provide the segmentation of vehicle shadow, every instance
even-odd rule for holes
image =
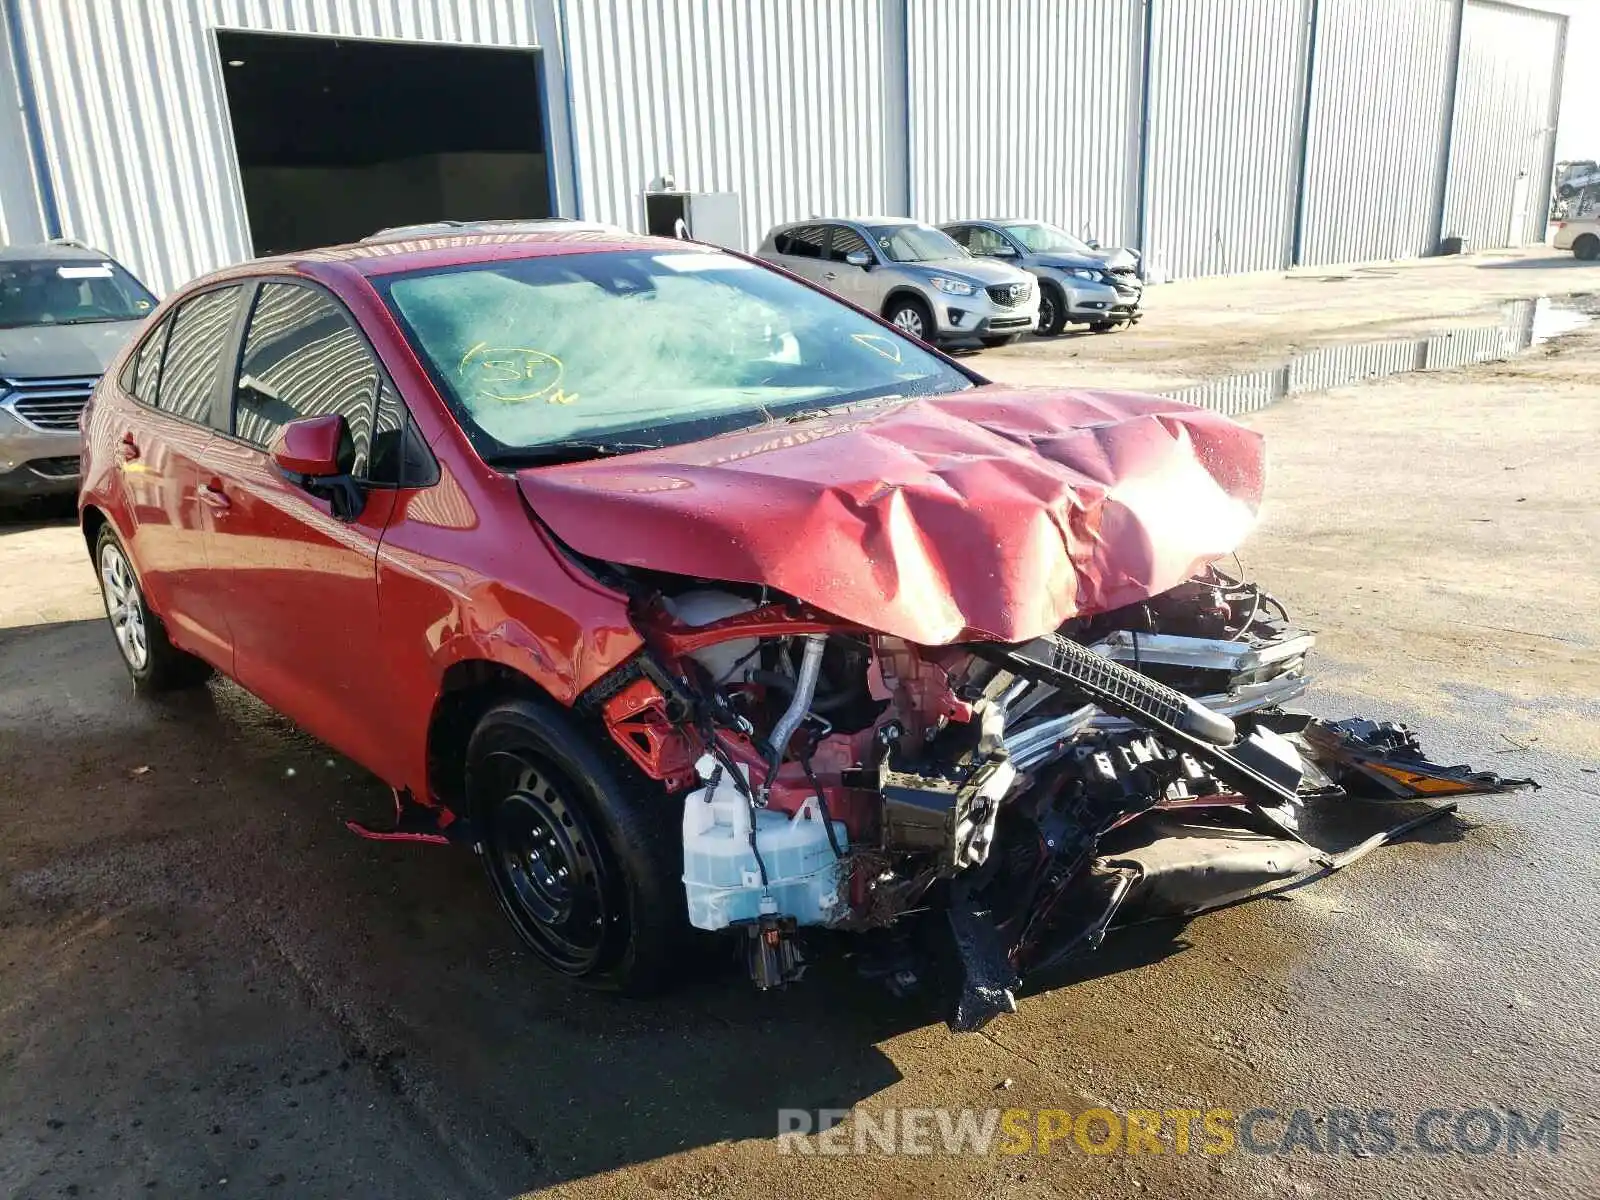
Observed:
[[[0,1044],[28,1043],[28,1070],[3,1072],[0,1127],[80,1130],[75,1150],[84,1186],[119,1190],[120,1137],[138,1136],[149,1177],[167,1181],[287,1177],[348,1169],[351,1138],[366,1138],[379,1154],[364,1182],[391,1196],[440,1194],[414,1166],[419,1153],[451,1167],[463,1193],[509,1195],[724,1141],[775,1136],[780,1108],[848,1108],[901,1079],[877,1042],[943,1017],[932,1002],[898,1003],[838,961],[818,963],[799,987],[758,995],[716,941],[687,956],[679,989],[647,1000],[601,995],[559,979],[533,962],[498,914],[470,849],[362,841],[342,828],[347,817],[379,822],[391,799],[382,785],[225,681],[157,701],[133,697],[101,620],[0,630],[0,824],[0,962]],[[386,1163],[371,1111],[396,1110],[413,1143]],[[199,985],[206,998],[197,1010],[173,1003]],[[109,1065],[97,1067],[99,1047],[115,1036]],[[17,1025],[42,996],[50,1009]],[[87,959],[73,940],[94,931]]]
[[[0,504],[0,534],[61,526],[65,524],[75,524],[77,516],[76,497],[70,496],[39,498],[15,504]]]
[[[1551,255],[1534,258],[1516,258],[1488,261],[1475,264],[1479,269],[1492,270],[1594,270],[1595,264],[1578,259],[1569,252],[1559,252]]]

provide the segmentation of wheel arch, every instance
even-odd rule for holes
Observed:
[[[459,813],[465,802],[465,760],[468,741],[481,716],[501,701],[522,697],[555,702],[565,709],[556,696],[529,675],[503,662],[480,658],[466,658],[451,663],[443,672],[427,727],[425,758],[428,788],[434,800]]]
[[[933,304],[927,297],[913,287],[902,284],[894,286],[885,298],[880,309],[880,315],[887,319],[897,301],[908,300],[916,301],[930,317],[934,316]]]
[[[80,528],[85,541],[86,550],[93,561],[101,529],[110,522],[110,518],[106,512],[97,505],[90,504],[83,507],[80,513]]]

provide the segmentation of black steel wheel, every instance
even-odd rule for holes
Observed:
[[[1600,238],[1593,234],[1585,234],[1576,239],[1573,246],[1573,250],[1575,257],[1581,260],[1591,261],[1600,258]]]
[[[493,706],[480,720],[467,748],[467,794],[478,832],[478,849],[495,898],[520,937],[542,962],[561,974],[590,985],[633,993],[651,992],[663,986],[687,925],[681,875],[681,804],[626,763],[572,717],[548,702],[520,698]]]
[[[487,823],[486,866],[518,931],[544,961],[562,973],[579,976],[593,969],[602,955],[614,888],[608,876],[604,853],[581,807],[575,802],[571,785],[535,754],[514,749],[493,752],[480,763],[479,778],[494,798]]]
[[[1040,336],[1057,336],[1062,332],[1066,317],[1066,307],[1063,295],[1055,285],[1048,283],[1041,283],[1039,316],[1036,331]]]

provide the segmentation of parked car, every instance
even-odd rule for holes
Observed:
[[[1249,527],[1264,482],[1260,437],[1213,412],[1122,392],[1014,390],[994,385],[883,321],[742,255],[622,233],[478,233],[345,246],[243,264],[199,279],[165,302],[97,386],[83,422],[81,520],[119,653],[139,693],[195,684],[219,670],[396,789],[395,827],[358,833],[474,846],[502,909],[533,952],[554,970],[593,984],[640,991],[668,981],[692,927],[736,938],[761,987],[799,978],[802,927],[871,930],[933,910],[955,930],[969,981],[957,1019],[970,1027],[1011,1006],[1014,974],[1096,945],[1122,903],[1188,912],[1306,872],[1325,872],[1329,859],[1291,833],[1304,761],[1311,804],[1343,797],[1351,745],[1399,756],[1404,781],[1433,770],[1387,725],[1368,734],[1291,718],[1276,707],[1302,690],[1310,635],[1292,627],[1274,599],[1204,564],[1232,551]],[[1321,737],[1299,750],[1283,730]]]
[[[947,223],[940,227],[973,255],[995,259],[1024,268],[1038,279],[1040,295],[1039,333],[1048,336],[1059,334],[1067,323],[1087,324],[1095,332],[1106,332],[1120,323],[1132,324],[1141,318],[1142,285],[1137,254],[1127,249],[1102,249],[1048,223],[1018,219],[983,219]]]
[[[932,226],[904,218],[820,218],[774,227],[757,251],[760,257],[835,292],[860,307],[878,313],[909,334],[930,343],[977,340],[989,348],[1010,344],[1035,326],[1040,298],[1029,274],[1003,264],[974,258]]]
[[[1579,209],[1555,224],[1552,246],[1557,249],[1570,249],[1577,259],[1592,261],[1600,257],[1600,184],[1594,190],[1596,194],[1588,206]]]
[[[77,242],[62,241],[44,244],[0,246],[0,504],[43,495],[75,493],[79,484],[78,417],[102,372],[156,303],[150,292],[107,254]]]

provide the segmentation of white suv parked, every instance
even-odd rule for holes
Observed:
[[[928,343],[978,339],[986,348],[1009,344],[1036,326],[1040,295],[1032,276],[1017,267],[973,256],[944,233],[930,225],[904,218],[817,218],[775,227],[763,240],[758,256],[834,292],[861,308],[880,314],[905,332]]]

